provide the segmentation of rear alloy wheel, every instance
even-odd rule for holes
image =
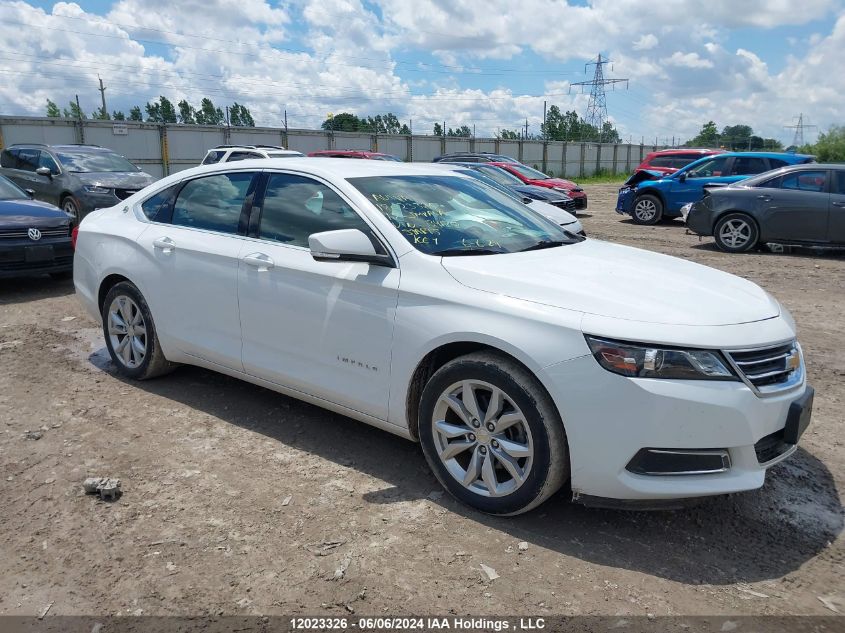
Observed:
[[[530,373],[512,360],[494,353],[475,353],[453,360],[436,372],[425,387],[420,404],[420,440],[427,460],[441,484],[456,498],[484,512],[499,515],[513,515],[525,512],[540,504],[563,485],[568,478],[568,453],[562,422],[547,393]]]
[[[632,214],[634,222],[641,225],[653,225],[661,220],[663,213],[663,206],[662,202],[657,196],[650,194],[642,194],[635,199]]]
[[[107,294],[102,309],[103,328],[107,347],[112,360],[121,374],[132,379],[143,380],[167,373],[176,367],[165,358],[160,346],[151,314],[146,302],[138,289],[129,282],[120,282],[111,288]]]
[[[718,248],[725,252],[739,253],[748,251],[757,245],[759,237],[759,232],[755,221],[749,216],[743,213],[729,213],[719,219],[714,229],[714,237]]]

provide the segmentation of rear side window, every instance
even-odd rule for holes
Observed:
[[[739,156],[734,159],[734,163],[731,171],[731,175],[749,175],[761,173],[769,170],[766,160],[762,158]]]
[[[834,176],[832,190],[832,192],[838,194],[845,195],[845,170],[837,170],[833,172]]]
[[[225,153],[226,151],[216,150],[214,151],[210,151],[205,158],[202,163],[203,165],[212,164],[219,162]]]
[[[269,179],[265,193],[259,228],[259,238],[266,239],[303,247],[308,247],[308,238],[311,234],[326,231],[344,229],[358,229],[370,235],[371,229],[340,196],[323,183],[302,176],[286,174],[272,174]]]
[[[252,152],[236,151],[231,153],[226,162],[230,162],[243,160],[261,158],[265,157],[261,154]]]
[[[17,156],[18,150],[14,149],[3,150],[0,154],[0,167],[7,168],[16,168],[17,162]]]
[[[690,170],[687,174],[689,178],[716,177],[727,176],[726,170],[728,159],[727,157],[717,157],[705,161],[694,169]]]
[[[192,180],[185,184],[180,191],[173,206],[172,224],[177,225],[226,233],[237,233],[242,209],[254,175],[253,173],[231,173],[229,174],[218,174]]]
[[[774,169],[787,166],[789,163],[781,159],[775,158],[769,158],[769,162],[772,169]]]
[[[23,170],[34,172],[38,166],[40,151],[31,149],[20,149],[18,152],[17,168]]]

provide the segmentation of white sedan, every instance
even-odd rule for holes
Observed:
[[[121,374],[138,380],[159,376],[181,363],[202,366],[296,397],[419,442],[435,476],[453,496],[485,512],[504,515],[526,512],[567,484],[575,497],[593,503],[684,498],[760,488],[768,467],[791,454],[810,419],[813,391],[807,384],[794,321],[772,296],[747,280],[687,261],[574,235],[475,179],[426,166],[372,161],[294,158],[197,167],[163,179],[116,206],[89,214],[79,228],[74,270],[76,292],[90,314],[101,321],[109,354]]]

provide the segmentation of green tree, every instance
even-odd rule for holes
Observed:
[[[703,125],[698,135],[689,140],[685,145],[692,147],[720,147],[720,136],[715,122],[709,121]]]
[[[112,112],[112,119],[116,121],[123,121],[127,120],[125,114],[121,111],[116,111],[118,110]]]
[[[57,104],[49,99],[47,99],[46,112],[46,116],[52,118],[57,118],[61,117],[61,112]]]
[[[444,136],[444,130],[440,123],[435,123],[433,127],[433,134],[436,136]]]
[[[399,134],[405,135],[409,135],[411,134],[411,130],[407,124],[402,124],[400,129]]]
[[[158,102],[147,103],[145,107],[147,115],[147,121],[159,123],[177,123],[177,118],[176,111],[171,101],[164,96],[160,96]]]
[[[750,147],[753,130],[750,126],[742,124],[737,125],[727,126],[724,127],[719,140],[720,144],[733,150],[749,149]]]
[[[207,98],[203,98],[199,109],[195,113],[195,118],[197,123],[203,125],[221,125],[225,123],[225,118],[221,108],[215,107],[212,101]]]
[[[142,112],[140,107],[136,105],[131,108],[129,114],[129,121],[137,121],[139,122],[143,120]]]
[[[69,103],[69,109],[63,109],[63,115],[65,118],[82,119],[88,118],[74,100]]]
[[[845,161],[845,126],[832,125],[827,132],[820,133],[816,143],[804,145],[800,149],[801,152],[815,155],[818,162],[841,162]]]
[[[230,120],[231,126],[237,126],[254,127],[255,124],[250,112],[246,107],[235,102],[229,109]]]
[[[521,138],[521,133],[507,129],[502,129],[500,133],[500,138],[507,140],[517,140]]]
[[[462,125],[461,127],[455,129],[449,128],[446,135],[452,137],[471,137],[472,133],[470,128],[466,125]]]
[[[183,98],[177,105],[179,112],[178,117],[179,123],[186,124],[196,124],[195,109]]]
[[[320,126],[325,130],[355,132],[361,127],[361,120],[353,113],[343,112],[336,115],[329,115]]]
[[[109,120],[112,118],[106,109],[105,111],[102,107],[95,110],[92,114],[92,119],[97,120]]]

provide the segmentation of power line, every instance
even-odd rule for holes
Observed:
[[[795,131],[793,139],[792,146],[796,147],[800,147],[804,145],[804,129],[816,128],[817,126],[804,123],[803,113],[799,113],[797,124],[783,126],[787,129],[794,129]]]
[[[572,86],[581,86],[583,90],[586,86],[590,86],[590,96],[587,111],[586,122],[598,130],[600,141],[604,123],[608,119],[605,86],[611,86],[615,89],[616,84],[624,82],[627,90],[629,79],[604,78],[603,66],[609,64],[610,60],[603,60],[600,52],[595,61],[591,61],[585,64],[585,74],[587,66],[595,65],[594,76],[592,80],[573,83]]]

